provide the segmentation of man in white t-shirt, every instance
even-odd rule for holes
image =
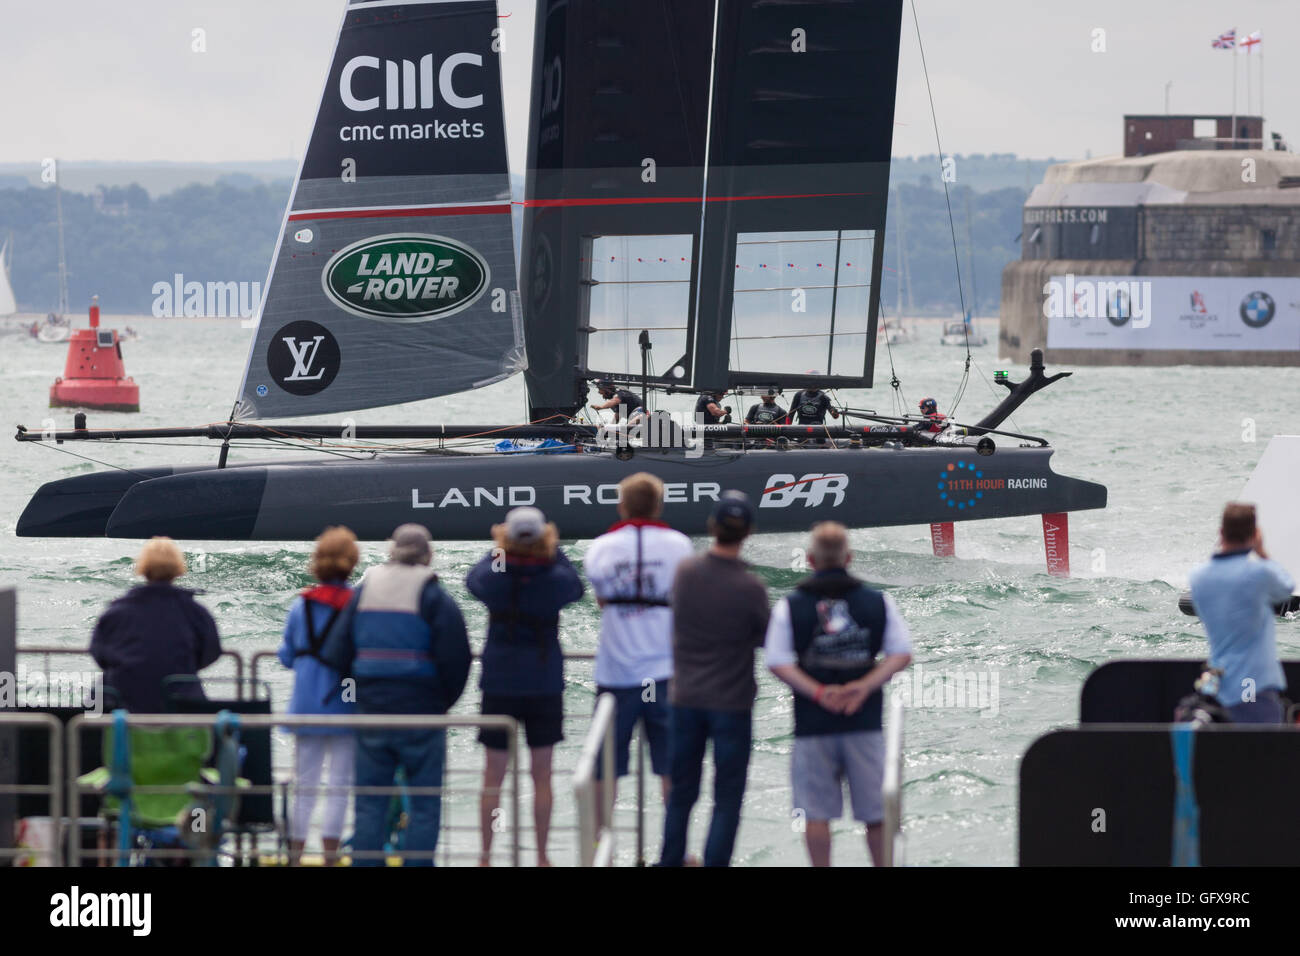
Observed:
[[[672,649],[673,621],[669,598],[677,564],[694,553],[689,538],[662,522],[663,483],[657,476],[643,472],[628,476],[620,483],[619,522],[594,541],[584,556],[585,570],[602,611],[601,627],[594,672],[598,693],[613,693],[617,703],[615,754],[617,777],[629,773],[629,743],[638,721],[650,751],[653,772],[660,776],[666,797],[668,785],[669,700],[668,681],[673,675]]]
[[[851,558],[847,530],[839,523],[823,522],[813,528],[806,559],[814,573],[773,607],[766,636],[765,661],[771,672],[794,690],[794,740],[791,775],[794,806],[805,822],[805,841],[813,866],[830,866],[830,821],[843,815],[843,783],[848,782],[854,819],[866,826],[867,844],[874,863],[879,863],[883,846],[883,686],[911,662],[912,647],[908,627],[890,598],[847,573]]]

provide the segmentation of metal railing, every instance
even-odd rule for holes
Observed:
[[[648,771],[643,734],[638,731],[635,736],[632,774],[636,777],[634,816],[632,822],[616,825],[617,816],[612,809],[614,787],[606,788],[611,806],[605,809],[603,829],[610,832],[609,844],[613,846],[613,832],[620,831],[634,835],[636,861],[643,864],[646,846],[645,819],[647,789],[645,785],[645,776]],[[229,660],[234,674],[233,679],[237,688],[236,697],[241,701],[246,698],[246,687],[254,688],[253,697],[259,697],[255,690],[262,686],[264,678],[269,677],[263,665],[268,659],[276,658],[278,670],[278,652],[269,650],[256,652],[246,660],[237,650],[222,651],[219,661]],[[48,672],[52,657],[90,656],[88,649],[41,645],[18,647],[18,655],[42,656]],[[293,728],[299,719],[290,715],[258,715],[240,714],[241,725],[252,728],[267,726],[278,728]],[[281,777],[284,765],[282,760],[272,765],[278,769],[274,776],[275,800],[278,806],[286,805],[291,786],[297,787]],[[592,652],[571,652],[563,654],[566,661],[593,662],[596,655]],[[580,728],[588,719],[585,710],[566,714],[566,721],[577,721]],[[187,715],[174,715],[192,721],[211,722],[208,715]],[[60,764],[61,776],[66,764],[71,767],[71,774],[75,777],[80,768],[79,763],[70,764],[65,760]],[[240,793],[251,795],[263,793],[267,788],[259,787],[252,790],[245,788]],[[273,739],[273,752],[283,754],[283,742]],[[511,771],[515,778],[514,786],[518,786],[516,764],[512,758]],[[228,677],[204,677],[200,675],[201,680],[232,680]],[[132,726],[144,726],[136,721],[144,715],[132,715]],[[443,830],[470,828],[452,826],[445,822]],[[288,826],[288,814],[284,813],[283,826]],[[448,773],[468,773],[464,770],[453,771],[449,768]],[[516,815],[515,830],[518,835],[519,821]],[[58,742],[62,745],[64,735],[60,733]],[[553,833],[565,828],[552,827]],[[590,720],[595,721],[597,713],[593,713]],[[62,749],[72,750],[72,743]],[[512,736],[511,747],[517,746]],[[454,718],[465,722],[470,718]],[[473,657],[479,658],[480,654],[476,652]],[[250,674],[245,681],[244,673]],[[612,773],[607,779],[613,779]]]
[[[586,737],[573,780],[573,789],[578,811],[578,850],[579,866],[612,866],[615,840],[613,825],[613,798],[615,781],[614,740],[616,701],[614,695],[606,693],[599,696],[591,727]],[[597,786],[595,771],[598,758],[602,766],[601,786]],[[601,813],[597,814],[597,798],[602,802]]]
[[[273,728],[337,728],[340,732],[350,730],[428,730],[467,727],[505,731],[507,735],[509,788],[514,824],[510,854],[512,866],[520,864],[520,810],[518,724],[513,718],[501,716],[401,715],[333,715],[239,714],[238,729],[269,730]],[[230,798],[274,794],[282,788],[274,783],[242,786],[198,785],[131,785],[134,792],[145,793],[202,794]],[[217,728],[221,714],[129,714],[124,717],[129,728]],[[81,759],[81,734],[86,728],[111,729],[117,719],[112,715],[76,715],[67,727],[67,765],[79,768]],[[403,787],[399,786],[359,787],[347,786],[349,793],[367,795],[447,796],[448,787]],[[149,849],[148,857],[160,859],[192,859],[216,856],[214,849]],[[70,777],[67,788],[70,805],[78,808],[83,794],[103,791],[83,784],[77,776]],[[73,826],[68,844],[68,858],[70,866],[80,866],[82,854],[78,829]],[[416,851],[352,851],[351,857],[397,856],[404,859]],[[95,854],[99,859],[119,856],[118,850],[100,849]],[[444,762],[444,780],[449,773]]]
[[[56,716],[46,713],[26,713],[3,711],[0,715],[0,728],[13,727],[16,731],[24,727],[44,727],[49,735],[48,781],[45,785],[0,782],[0,794],[21,795],[46,794],[51,831],[49,849],[37,851],[21,847],[0,847],[0,859],[12,860],[31,855],[35,852],[47,857],[47,866],[59,866],[63,818],[63,727]],[[12,770],[17,774],[16,760]]]
[[[46,673],[50,672],[50,658],[56,656],[91,656],[88,648],[77,648],[58,646],[19,646],[16,651],[19,658],[25,655],[43,655]],[[221,651],[217,661],[231,659],[235,671],[234,680],[242,699],[244,683],[243,679],[244,669],[244,661],[242,655],[232,650]]]
[[[883,809],[882,859],[878,865],[889,867],[900,865],[902,860],[903,839],[901,831],[902,813],[902,798],[904,709],[902,695],[896,693],[889,696],[888,713],[885,729],[885,759],[882,789]]]
[[[632,773],[636,779],[636,793],[635,814],[631,825],[609,826],[613,830],[630,832],[634,835],[635,857],[638,864],[644,863],[646,840],[645,827],[646,793],[645,778],[647,772],[644,735],[639,728],[635,733],[633,745],[635,749]],[[267,679],[261,668],[264,662],[274,660],[276,671],[285,672],[278,659],[278,651],[268,651],[255,652],[249,659],[249,682],[254,688]],[[587,651],[564,651],[562,655],[566,662],[594,662],[597,654]],[[590,731],[590,722],[595,720],[595,710],[589,719],[585,712],[566,712],[564,717],[566,724],[571,721],[588,722],[587,731]],[[476,662],[481,658],[481,652],[475,651],[472,656]],[[564,828],[552,826],[551,833],[561,832]]]

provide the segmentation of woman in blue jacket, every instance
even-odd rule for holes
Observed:
[[[330,527],[317,538],[309,569],[319,583],[301,593],[289,611],[278,656],[281,662],[294,670],[295,678],[289,714],[354,714],[357,705],[340,691],[340,675],[320,659],[320,650],[331,624],[353,596],[348,581],[360,557],[355,535],[345,527]],[[326,865],[335,865],[354,772],[355,734],[323,728],[300,728],[296,734],[295,763],[295,800],[290,827],[290,865],[299,865],[323,775],[327,780],[322,827],[322,840]]]
[[[582,597],[585,588],[576,570],[557,546],[558,531],[536,507],[520,507],[509,512],[504,523],[491,529],[496,547],[468,572],[467,590],[485,604],[490,616],[481,669],[482,713],[512,716],[523,725],[530,754],[530,770],[535,789],[534,814],[539,866],[549,866],[547,847],[552,804],[551,773],[553,746],[563,739],[563,661],[559,638],[560,609]],[[480,814],[482,850],[480,865],[489,865],[494,821],[508,760],[506,732],[484,730],[478,735],[487,750]]]

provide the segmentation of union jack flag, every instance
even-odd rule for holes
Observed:
[[[1223,33],[1216,38],[1212,43],[1212,47],[1216,49],[1234,49],[1236,45],[1236,34],[1234,29]]]

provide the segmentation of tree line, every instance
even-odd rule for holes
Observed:
[[[64,192],[62,198],[70,306],[74,314],[83,313],[92,295],[99,295],[102,308],[108,313],[149,314],[155,282],[171,283],[178,272],[189,282],[264,282],[292,184],[286,181],[264,184],[243,176],[211,185],[192,185],[154,198],[139,185],[103,188],[96,194]],[[901,299],[903,314],[948,316],[961,309],[947,202],[937,174],[914,181],[898,176],[891,189],[881,300],[887,315],[894,315]],[[968,306],[983,315],[997,313],[1002,271],[1007,263],[1018,257],[1023,186],[978,191],[959,181],[949,187],[959,263]],[[50,312],[58,301],[58,245],[54,188],[0,189],[0,241],[13,234],[11,280],[21,311]]]

